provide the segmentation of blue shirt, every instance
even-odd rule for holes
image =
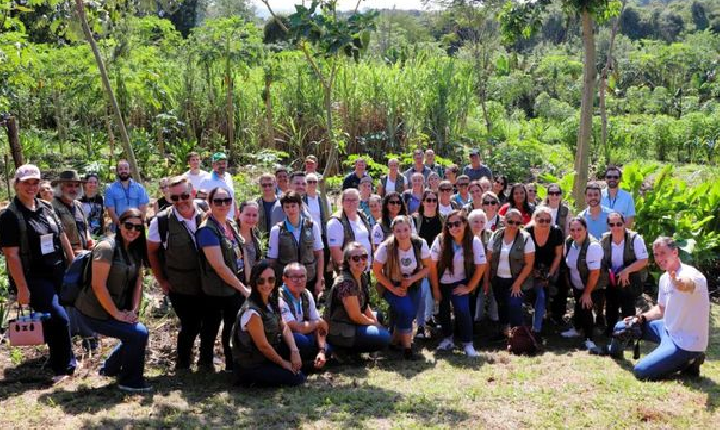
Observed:
[[[107,208],[113,208],[118,217],[129,208],[138,208],[142,205],[147,205],[149,202],[149,198],[143,186],[130,178],[127,190],[123,187],[120,181],[116,181],[108,185],[106,191],[104,199]]]
[[[632,217],[636,215],[635,207],[635,203],[631,194],[627,191],[619,189],[615,198],[611,200],[607,187],[601,191],[601,206],[607,207],[612,212],[616,212],[620,213],[625,217]]]
[[[593,220],[590,214],[590,207],[587,208],[577,216],[586,219],[588,233],[598,240],[600,240],[605,232],[609,232],[609,228],[607,224],[608,216],[613,211],[601,205],[601,210],[596,220]]]

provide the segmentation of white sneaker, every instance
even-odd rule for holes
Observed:
[[[455,346],[454,341],[452,337],[447,337],[442,340],[436,349],[438,351],[449,351],[453,350]]]
[[[586,339],[584,344],[586,348],[589,352],[597,352],[600,350],[598,346],[590,339]]]
[[[469,343],[464,345],[464,351],[467,356],[472,358],[479,357],[480,355],[474,348],[473,343]]]
[[[571,327],[570,329],[566,331],[561,333],[562,338],[573,338],[580,337],[581,333],[577,331],[576,331],[574,327]]]

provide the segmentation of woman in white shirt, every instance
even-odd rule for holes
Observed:
[[[392,232],[391,224],[393,219],[399,215],[406,215],[407,211],[403,200],[401,196],[398,192],[392,191],[387,193],[383,199],[382,208],[382,216],[380,220],[376,220],[376,223],[372,230],[372,239],[373,249],[376,249]]]
[[[455,347],[453,335],[454,331],[450,316],[450,305],[452,305],[459,334],[464,347],[464,351],[470,358],[479,356],[473,345],[473,323],[470,311],[470,295],[478,287],[486,266],[486,259],[481,239],[474,236],[464,213],[458,209],[449,214],[443,227],[443,233],[436,238],[431,247],[431,255],[432,263],[430,269],[431,284],[435,298],[440,302],[439,309],[439,317],[444,338],[440,343],[437,349],[441,351],[451,350]]]

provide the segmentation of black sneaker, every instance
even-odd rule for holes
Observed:
[[[700,366],[704,363],[706,355],[705,353],[702,353],[694,360],[684,369],[680,372],[684,375],[694,377],[700,377]]]
[[[403,352],[403,359],[411,361],[417,361],[421,359],[422,358],[412,347],[410,348],[405,348]]]
[[[595,323],[595,326],[599,328],[604,329],[606,328],[606,320],[604,315],[597,315]]]
[[[507,340],[507,339],[504,333],[500,332],[491,337],[489,340],[491,341],[489,342],[503,342]]]
[[[127,393],[132,393],[136,394],[141,393],[147,393],[152,391],[152,387],[143,382],[139,385],[130,385],[120,384],[119,387],[120,390]]]

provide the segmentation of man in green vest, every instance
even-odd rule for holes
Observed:
[[[81,193],[81,185],[84,181],[80,178],[75,170],[65,170],[60,173],[58,179],[52,182],[51,185],[56,188],[56,197],[53,199],[52,204],[54,210],[63,225],[65,232],[70,242],[74,253],[84,250],[90,250],[93,246],[93,242],[90,236],[87,219],[81,204],[78,200]]]
[[[177,176],[169,179],[169,189],[172,206],[159,213],[150,223],[147,240],[148,255],[153,273],[164,294],[169,295],[170,300],[180,321],[180,329],[177,336],[177,349],[176,370],[189,370],[194,342],[200,332],[203,314],[200,310],[202,303],[198,250],[195,241],[195,233],[201,222],[202,212],[194,205],[195,191],[186,177]]]
[[[328,324],[321,318],[312,295],[306,288],[307,271],[304,265],[297,263],[289,263],[282,271],[283,286],[280,291],[281,303],[281,311],[283,320],[293,332],[294,339],[304,363],[310,364],[316,369],[320,369],[325,365],[328,346],[326,342]]]

